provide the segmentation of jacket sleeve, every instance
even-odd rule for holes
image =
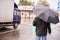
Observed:
[[[49,22],[47,25],[48,32],[51,33],[51,29],[50,24]]]
[[[34,18],[33,25],[34,26],[36,26],[36,20]]]

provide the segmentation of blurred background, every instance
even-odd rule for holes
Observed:
[[[22,10],[20,13],[22,17],[26,17],[24,18],[32,16],[31,13],[32,15],[32,11],[33,7],[37,6],[41,4],[46,6],[53,10],[57,13],[58,16],[60,16],[59,12],[60,14],[60,1],[58,0],[52,0],[54,1],[50,0],[49,1],[47,0],[14,0],[16,4],[17,4],[19,9]],[[25,11],[28,10],[30,12]]]

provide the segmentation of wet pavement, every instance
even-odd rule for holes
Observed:
[[[4,31],[0,31],[0,40],[35,40],[35,34],[32,33],[32,23],[33,19],[22,19],[22,21],[20,25],[18,25],[18,28],[14,30],[13,27],[5,29]],[[50,36],[48,33],[47,37],[47,40],[60,40],[60,23],[59,23],[55,25],[53,24],[51,24],[51,26],[52,32]],[[8,32],[8,30],[9,30],[9,31]]]

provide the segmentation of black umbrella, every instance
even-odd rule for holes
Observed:
[[[49,8],[42,5],[38,6],[33,9],[33,14],[34,12],[37,16],[38,17],[44,21],[50,23],[54,23],[55,24],[59,22],[58,16],[57,16],[56,12],[50,9]]]

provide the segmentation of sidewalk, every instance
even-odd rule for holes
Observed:
[[[51,35],[48,35],[47,38],[49,40],[60,40],[60,35],[59,37],[60,33],[60,23],[57,24],[52,26],[51,25],[52,31]]]
[[[35,40],[35,34],[33,34],[32,28],[32,24],[33,20],[31,19],[27,19],[25,20],[26,19],[22,20],[21,24],[18,26],[17,30],[14,30],[10,32],[2,34],[0,34],[0,40]],[[52,32],[50,36],[48,33],[47,37],[47,40],[60,40],[60,23],[59,23],[55,25],[53,24],[51,24],[51,26]]]
[[[20,38],[22,40],[34,40],[35,38],[35,36],[32,32],[32,20],[30,21],[25,20],[28,22],[23,21],[26,23],[19,25],[21,26],[20,29],[20,35],[21,33]],[[60,35],[59,37],[60,33],[60,23],[56,24],[55,26],[55,24],[51,24],[51,26],[52,32],[50,36],[48,33],[47,37],[47,40],[60,40]]]

